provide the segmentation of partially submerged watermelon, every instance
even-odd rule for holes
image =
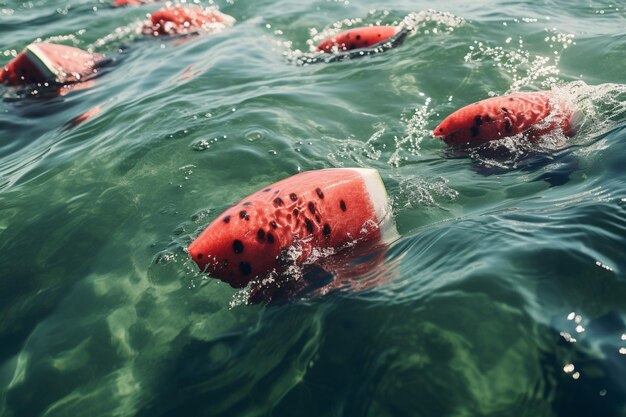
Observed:
[[[30,44],[19,54],[4,67],[0,73],[0,82],[13,86],[44,83],[54,83],[63,84],[77,82],[93,76],[96,71],[96,64],[104,58],[101,54],[95,54],[73,47],[49,43],[41,42]]]
[[[205,9],[201,7],[179,5],[175,6],[161,8],[150,15],[149,21],[144,24],[143,31],[144,34],[157,36],[164,35],[186,35],[201,32],[218,32],[227,27],[231,26],[235,23],[235,19],[231,16],[220,12],[214,8]]]
[[[340,33],[319,43],[317,47],[318,51],[329,53],[347,51],[357,49],[374,47],[379,44],[385,43],[395,36],[400,33],[402,29],[398,26],[369,26],[351,29]]]
[[[443,139],[447,144],[456,145],[475,145],[524,133],[531,139],[535,138],[560,129],[565,136],[572,136],[576,133],[575,112],[565,101],[558,100],[552,92],[548,91],[538,92],[519,92],[508,95],[486,99],[459,109],[450,115],[434,129],[434,135]]]
[[[315,250],[336,252],[358,242],[379,241],[385,232],[393,231],[386,190],[377,171],[372,169],[351,168],[347,169],[328,169],[301,173],[271,185],[247,197],[214,220],[188,248],[190,255],[202,270],[236,288],[244,287],[255,278],[262,278],[271,273],[282,274],[292,263],[298,265],[306,261]]]

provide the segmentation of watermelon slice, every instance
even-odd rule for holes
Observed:
[[[112,4],[112,6],[116,7],[129,6],[141,6],[141,5],[153,3],[155,1],[149,0],[114,0]]]
[[[340,33],[328,39],[324,40],[317,45],[317,50],[326,53],[330,53],[346,51],[363,48],[369,48],[388,41],[396,35],[401,33],[402,29],[398,26],[370,26],[351,29]]]
[[[313,252],[333,253],[358,242],[371,242],[386,238],[395,230],[392,225],[386,190],[377,171],[372,169],[351,168],[347,169],[328,169],[301,173],[271,185],[245,198],[214,220],[188,248],[190,255],[202,270],[236,288],[244,287],[251,281],[258,278],[262,279],[270,273],[282,274],[289,266],[304,264]]]
[[[551,132],[560,129],[565,136],[571,137],[576,133],[575,118],[576,113],[567,103],[558,100],[552,92],[548,91],[538,92],[519,92],[508,95],[486,99],[459,109],[450,115],[434,129],[434,135],[443,139],[449,145],[475,145],[524,133],[532,140]]]
[[[12,86],[51,82],[62,84],[77,82],[94,74],[96,64],[104,58],[102,55],[89,53],[78,48],[62,45],[41,42],[28,45],[21,53],[7,64],[0,73],[0,81]]]
[[[144,23],[143,34],[156,36],[163,35],[184,35],[196,33],[202,31],[214,33],[222,30],[227,27],[231,26],[235,23],[235,19],[231,16],[220,12],[214,8],[205,9],[200,7],[180,6],[165,7],[158,10],[151,14],[148,22]]]

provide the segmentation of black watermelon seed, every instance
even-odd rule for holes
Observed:
[[[224,267],[228,267],[229,263],[229,261],[230,260],[226,259],[222,261],[222,266]]]
[[[474,126],[470,128],[471,136],[474,137],[478,136],[479,132],[479,128],[475,126]]]
[[[361,35],[357,35],[356,38],[358,40],[362,39],[361,38]]]
[[[274,203],[278,206],[283,206],[283,204],[284,204],[282,199],[278,197],[274,199]]]
[[[243,210],[239,212],[239,217],[242,219],[249,220],[249,216],[245,210]]]
[[[263,192],[267,192],[271,191],[271,188],[267,188],[263,190]]]
[[[297,217],[299,214],[299,210],[298,208],[294,208],[293,213],[293,215]]]
[[[271,221],[270,224],[270,226],[274,229],[278,228],[277,227],[277,223],[275,221]]]
[[[244,245],[243,244],[240,240],[236,239],[233,242],[233,250],[235,254],[237,254],[242,253],[244,249]]]
[[[200,253],[197,255],[197,259],[202,259],[203,255],[204,254]]]
[[[347,208],[346,204],[344,200],[340,200],[340,206],[341,210],[345,212],[347,209]]]
[[[503,112],[508,114],[509,111],[508,110],[506,107],[502,107],[501,109]]]
[[[243,206],[250,206],[253,204],[250,202],[247,202],[243,203]]]
[[[515,100],[511,97],[510,96],[509,101],[513,101]]]
[[[257,238],[261,241],[263,241],[265,238],[265,231],[263,229],[259,229],[257,233]]]
[[[330,236],[331,232],[331,229],[329,225],[328,224],[324,224],[323,228],[323,232],[326,237]]]
[[[324,195],[321,189],[320,188],[316,188],[316,190],[315,190],[317,194],[317,195],[320,199],[324,199]]]
[[[442,132],[445,130],[443,128],[439,128],[439,131]]]
[[[228,215],[224,217],[223,220],[224,223],[229,223],[230,219],[230,215]]]
[[[268,233],[267,234],[267,242],[271,244],[273,244],[275,240],[274,236],[272,235],[274,234]]]
[[[315,217],[316,221],[319,223],[321,222],[321,218],[320,216],[316,214]]]
[[[310,219],[306,218],[305,217],[305,222],[306,228],[309,233],[312,233],[314,228],[313,222]]]
[[[475,117],[475,122],[476,126],[478,126],[482,125],[483,122],[481,116],[479,115]]]
[[[311,213],[311,214],[315,214],[315,206],[313,202],[309,202],[308,204],[308,208]]]
[[[243,261],[239,263],[239,271],[240,271],[242,275],[248,275],[251,273],[252,269],[251,265],[248,263]]]
[[[298,198],[296,194],[294,193],[290,193],[289,196],[292,201],[297,201]]]

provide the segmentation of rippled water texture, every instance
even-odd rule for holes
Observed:
[[[136,33],[144,17],[158,5],[112,9],[106,0],[0,0],[1,65],[37,37],[107,54],[115,62],[88,87],[59,94],[1,89],[0,119],[0,416],[626,416],[626,34],[626,5],[608,1],[374,1],[217,1],[217,7],[238,19],[235,26],[215,35],[172,39],[147,39]],[[246,304],[246,293],[200,275],[183,249],[206,225],[234,202],[266,185],[303,170],[353,166],[378,168],[390,194],[399,238],[381,251],[383,263],[346,284],[272,305]],[[469,151],[450,150],[430,132],[447,114],[474,101],[510,92],[552,89],[579,109],[581,128],[573,139],[554,134],[531,145],[517,137]],[[351,25],[411,23],[412,32],[397,49],[336,62],[308,63],[309,50],[321,38]],[[94,108],[92,117],[79,124],[74,118]]]

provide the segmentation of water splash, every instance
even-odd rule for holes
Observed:
[[[405,153],[412,156],[420,156],[421,143],[423,139],[431,137],[430,130],[426,128],[429,123],[429,117],[433,114],[429,107],[431,102],[431,98],[427,97],[423,105],[417,108],[412,116],[408,119],[403,117],[401,120],[406,126],[406,134],[402,137],[394,137],[394,150],[387,162],[390,166],[399,167],[402,161],[406,161],[408,158]]]
[[[526,87],[552,88],[561,82],[559,65],[562,52],[569,47],[576,44],[573,34],[562,33],[553,28],[545,28],[546,35],[544,40],[553,51],[551,55],[542,55],[533,53],[525,48],[524,38],[520,35],[517,41],[518,47],[514,50],[508,45],[512,43],[512,37],[505,38],[505,46],[492,46],[476,39],[469,47],[469,51],[464,58],[465,63],[474,63],[480,65],[484,63],[500,70],[512,81],[508,92],[514,92]],[[498,94],[491,92],[492,97]]]
[[[397,188],[392,199],[392,205],[394,212],[406,209],[414,209],[429,206],[443,209],[440,203],[445,202],[449,203],[455,200],[459,197],[459,193],[450,187],[448,179],[441,177],[427,179],[415,176],[393,176],[397,183]]]
[[[98,39],[91,44],[88,49],[89,50],[104,48],[111,44],[117,44],[123,41],[130,41],[139,36],[141,32],[143,25],[143,21],[138,21],[128,25],[115,28],[115,29],[112,33],[108,34],[103,37]]]

